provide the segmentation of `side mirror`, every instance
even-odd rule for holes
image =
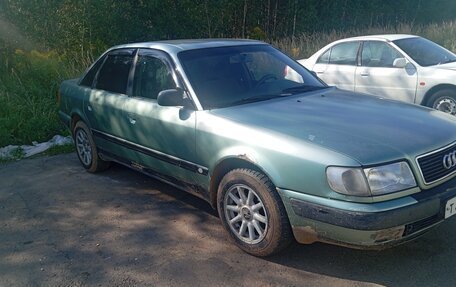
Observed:
[[[404,58],[396,58],[393,62],[393,67],[400,68],[404,68],[407,64],[408,63],[406,59]]]
[[[185,106],[184,95],[184,91],[181,89],[170,89],[159,92],[157,99],[157,103],[161,106]]]

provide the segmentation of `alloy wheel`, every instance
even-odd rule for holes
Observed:
[[[228,223],[233,233],[241,240],[250,244],[255,244],[261,241],[266,235],[268,228],[268,217],[266,208],[258,194],[251,188],[245,185],[239,184],[233,186],[226,192],[223,204],[225,215]]]
[[[82,129],[78,129],[75,135],[77,151],[83,164],[88,166],[91,164],[92,160],[92,149],[87,133]]]

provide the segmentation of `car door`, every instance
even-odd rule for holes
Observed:
[[[88,120],[97,145],[102,151],[126,157],[128,156],[128,151],[118,144],[118,140],[124,137],[126,131],[129,127],[122,121],[123,111],[123,106],[128,98],[127,93],[127,88],[129,76],[132,71],[134,56],[137,49],[119,49],[108,53],[96,75],[89,97],[84,103],[84,112]]]
[[[147,168],[149,172],[157,173],[161,176],[171,177],[183,181],[191,182],[196,172],[204,173],[195,163],[195,130],[196,116],[194,111],[182,107],[166,106],[160,106],[157,102],[157,97],[160,91],[182,87],[178,80],[173,68],[172,63],[164,52],[142,48],[138,53],[133,76],[131,96],[125,102],[123,119],[128,127],[125,137],[128,143],[136,152],[135,159],[141,169]]]
[[[360,44],[360,41],[351,41],[337,44],[328,50],[320,56],[313,68],[319,78],[320,78],[329,85],[337,86],[339,88],[351,91],[354,91],[355,81],[355,74],[357,61],[357,57]]]
[[[417,71],[413,64],[409,63],[404,67],[395,67],[393,64],[395,59],[404,58],[402,54],[386,42],[378,41],[365,41],[362,46],[361,59],[361,65],[356,69],[355,91],[407,102],[414,103],[417,84]]]

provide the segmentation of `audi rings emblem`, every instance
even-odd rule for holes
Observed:
[[[453,151],[448,154],[446,154],[443,158],[443,165],[446,169],[450,169],[456,166],[456,150]]]

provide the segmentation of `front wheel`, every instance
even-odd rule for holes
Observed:
[[[429,106],[435,109],[452,115],[456,115],[456,90],[447,89],[443,89],[443,90],[438,91],[433,95],[432,96],[429,101]]]
[[[217,196],[218,208],[219,215],[224,227],[233,239],[238,247],[250,254],[257,256],[268,256],[277,253],[289,245],[292,240],[292,234],[290,224],[283,204],[274,186],[268,177],[259,172],[248,169],[235,169],[226,174],[220,183]]]
[[[89,129],[85,123],[81,121],[78,121],[75,126],[73,132],[73,136],[77,154],[80,161],[84,168],[88,171],[93,173],[101,171],[106,169],[110,166],[110,162],[105,161],[100,158],[98,154],[96,146],[91,133]]]

